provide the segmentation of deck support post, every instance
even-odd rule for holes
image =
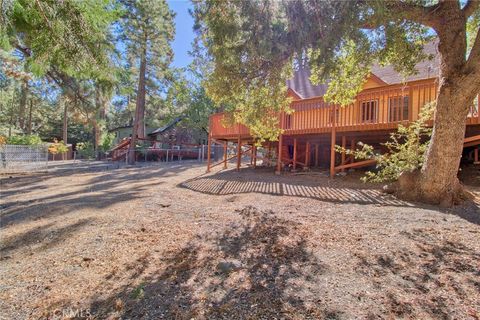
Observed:
[[[252,147],[253,163],[253,168],[256,168],[257,158],[257,146],[254,144]]]
[[[297,171],[296,170],[297,153],[297,138],[294,138],[293,155],[293,172]]]
[[[252,167],[253,163],[253,156],[254,146],[252,143],[252,146],[250,150],[250,164]]]
[[[334,104],[332,107],[332,125],[331,138],[330,159],[330,177],[333,178],[335,174],[335,152],[336,132],[335,124],[336,120],[336,108]]]
[[[480,148],[478,145],[474,150],[474,164],[480,164],[479,159],[479,148]]]
[[[223,147],[223,158],[224,164],[223,168],[226,169],[227,169],[227,158],[228,148],[227,150],[228,146],[228,141],[225,141]]]
[[[306,142],[306,146],[305,159],[305,165],[304,169],[308,169],[310,162],[310,142]]]
[[[279,139],[277,151],[277,165],[276,174],[281,174],[282,164],[282,152],[283,136],[281,133],[279,136]]]
[[[341,155],[341,165],[344,165],[346,160],[346,151],[345,153],[346,145],[346,137],[344,134],[342,137],[342,150],[343,148]],[[346,170],[344,169],[340,170],[343,172]]]
[[[269,140],[268,144],[267,155],[268,155],[267,160],[268,158],[268,166],[272,165],[271,164],[271,143]],[[265,163],[265,158],[264,161]]]
[[[319,165],[319,145],[317,144],[315,144],[315,167],[318,167]]]
[[[208,137],[207,157],[207,173],[210,172],[211,162],[211,142],[212,144],[211,134],[209,134]],[[167,151],[166,159],[168,162],[168,149]]]
[[[241,162],[241,139],[239,135],[237,143],[237,169],[235,170],[239,171],[240,170]]]
[[[351,141],[350,150],[353,151],[355,150],[355,139],[352,139]],[[354,163],[355,157],[354,153],[353,155],[352,153],[350,156],[350,162],[353,163]]]

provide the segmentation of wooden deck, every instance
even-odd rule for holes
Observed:
[[[392,85],[366,89],[360,93],[352,104],[346,106],[342,106],[326,103],[322,97],[294,100],[291,105],[294,112],[290,114],[283,113],[278,115],[278,124],[282,131],[277,141],[264,144],[270,150],[274,150],[275,157],[281,159],[276,161],[277,172],[281,172],[285,166],[290,166],[294,171],[299,166],[306,168],[312,165],[318,166],[319,162],[329,165],[331,177],[337,172],[352,168],[371,165],[375,162],[371,160],[357,162],[344,154],[338,155],[335,151],[335,144],[345,147],[355,148],[355,143],[361,141],[371,144],[378,144],[387,141],[390,132],[394,131],[401,124],[407,124],[418,119],[421,107],[437,99],[437,85],[435,79],[428,79],[400,85]],[[250,157],[252,164],[256,163],[257,156],[252,137],[247,126],[237,124],[229,126],[225,124],[223,112],[210,116],[210,123],[209,146],[213,143],[221,143],[226,148],[229,141],[236,144],[235,156],[223,159],[220,163],[212,164],[209,158],[207,172],[212,167],[223,163],[225,168],[230,160],[237,157],[237,170],[241,165],[241,157],[246,155]],[[476,105],[471,106],[466,120],[468,136],[480,134],[480,115],[477,97]],[[467,142],[466,147],[480,144],[477,138],[475,141]],[[475,148],[475,162],[478,162],[478,148]],[[248,152],[241,148],[250,145]],[[434,125],[432,121],[428,125]]]
[[[417,120],[421,106],[432,101],[436,100],[437,86],[434,81],[419,81],[408,85],[394,85],[364,90],[356,98],[354,103],[343,107],[327,103],[320,97],[293,101],[291,107],[295,111],[290,115],[283,114],[279,116],[279,126],[283,131],[283,135],[288,136],[329,133],[333,130],[337,132],[361,132],[387,130],[394,130],[400,124],[406,124],[411,121]],[[249,130],[246,126],[238,124],[225,127],[223,119],[225,114],[219,113],[211,116],[210,121],[210,127],[211,137],[215,139],[236,140],[239,136],[243,139],[250,138]],[[478,106],[471,106],[466,125],[480,124],[480,115],[478,111]]]

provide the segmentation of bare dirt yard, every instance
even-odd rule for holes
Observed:
[[[314,176],[290,175],[275,176],[271,170],[246,168],[238,172],[230,170],[205,174],[204,164],[186,163],[114,169],[100,166],[88,169],[60,170],[42,174],[1,177],[0,319],[61,319],[65,318],[128,319],[480,319],[480,176],[477,168],[465,173],[477,200],[449,210],[400,201],[381,192],[379,186],[363,185],[356,174],[331,180],[321,173]]]

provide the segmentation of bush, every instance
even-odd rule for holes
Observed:
[[[366,176],[361,179],[364,181],[378,182],[393,181],[397,180],[401,173],[406,172],[411,172],[422,167],[430,139],[432,129],[426,126],[427,121],[432,119],[435,106],[434,102],[425,105],[419,114],[419,118],[407,126],[399,125],[398,130],[390,135],[390,141],[383,144],[389,151],[384,154],[375,153],[374,148],[370,145],[359,143],[361,150],[346,150],[336,145],[337,152],[346,152],[347,154],[354,155],[355,159],[376,159],[378,172],[366,172]]]
[[[38,145],[43,143],[43,142],[39,136],[35,135],[17,135],[7,138],[6,142],[7,144],[16,145]]]
[[[106,133],[102,134],[100,141],[99,149],[104,152],[107,152],[112,148],[115,137],[115,134],[113,133]]]
[[[78,154],[81,158],[90,159],[96,158],[95,157],[95,152],[93,144],[90,142],[79,142],[76,147]]]
[[[55,138],[54,143],[53,143],[49,146],[48,151],[55,156],[57,154],[61,154],[63,158],[65,154],[67,151],[68,153],[68,146],[62,141],[58,142]]]

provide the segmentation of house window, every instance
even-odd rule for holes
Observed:
[[[361,118],[362,122],[377,122],[378,118],[378,100],[370,100],[368,101],[362,101],[360,105],[361,107]]]
[[[388,101],[388,104],[389,122],[403,121],[409,119],[409,109],[408,111],[409,101],[408,96],[397,96],[395,97],[390,97]]]

